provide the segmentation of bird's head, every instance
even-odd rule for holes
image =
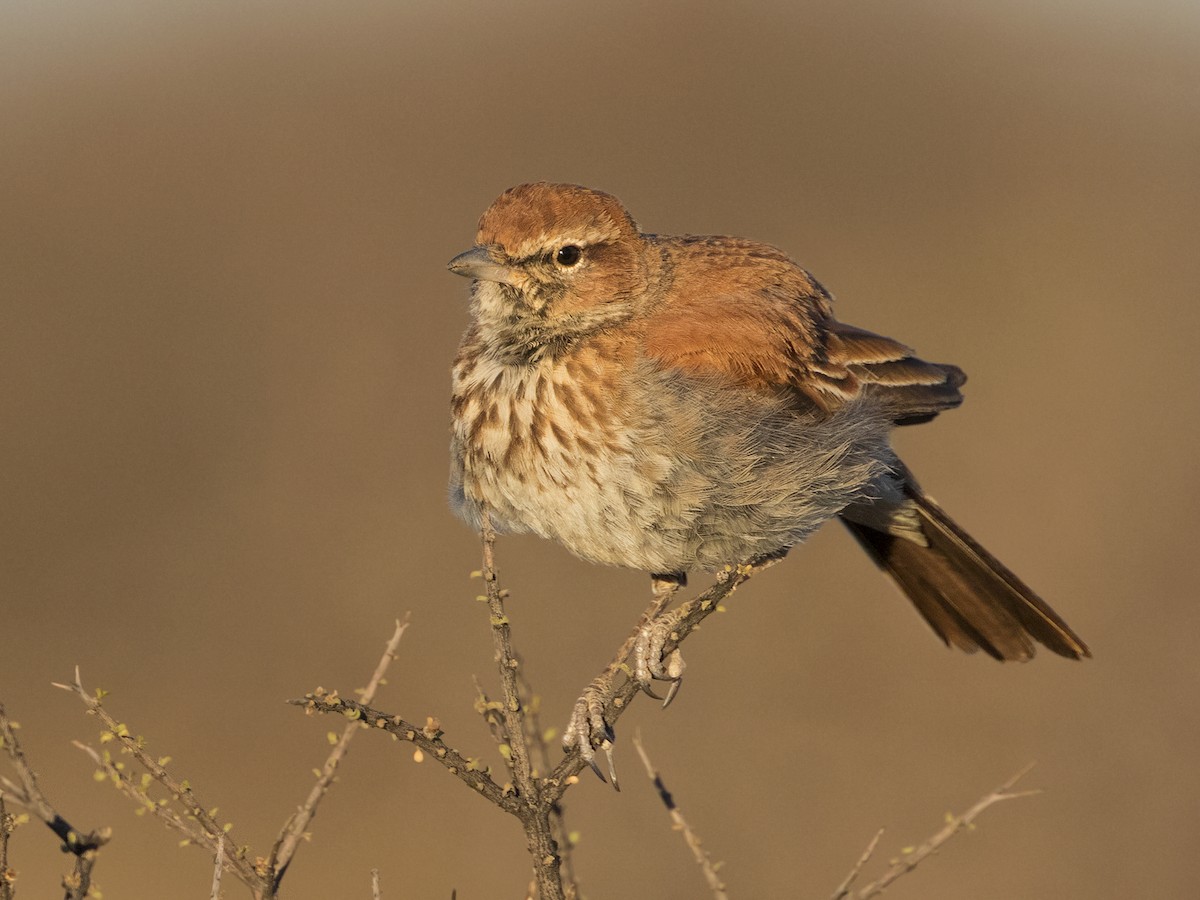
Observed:
[[[562,342],[629,317],[645,299],[646,289],[659,261],[657,253],[647,253],[647,244],[634,221],[617,199],[608,194],[576,185],[533,183],[517,186],[502,193],[481,217],[475,246],[451,260],[447,267],[456,274],[475,279],[474,298],[476,316],[486,338],[531,347]]]

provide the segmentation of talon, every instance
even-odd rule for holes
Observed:
[[[682,676],[680,676],[671,682],[667,692],[667,695],[662,704],[663,709],[668,708],[677,695],[682,684]]]
[[[639,682],[639,689],[647,695],[657,701],[664,701],[664,698],[658,694],[651,688],[649,680],[645,682]]]
[[[593,754],[586,760],[591,769],[601,781],[607,784],[608,780],[598,765]]]
[[[613,747],[611,743],[606,743],[602,748],[606,754],[608,765],[609,775],[611,780],[611,784],[615,791],[620,792],[620,788],[615,767],[613,753]]]

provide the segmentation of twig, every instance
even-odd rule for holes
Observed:
[[[74,828],[56,812],[38,786],[37,779],[24,754],[15,733],[14,723],[9,719],[2,703],[0,703],[0,744],[10,758],[21,781],[20,787],[6,778],[0,778],[0,801],[6,797],[28,808],[52,830],[63,842],[63,849],[75,855],[73,871],[62,879],[66,900],[84,900],[90,891],[91,875],[97,859],[99,849],[111,839],[111,829],[106,827],[93,832],[83,833]],[[5,836],[5,859],[0,875],[9,886],[6,891],[11,897],[12,891],[7,868],[7,836]]]
[[[17,825],[16,817],[8,812],[2,794],[0,794],[0,900],[14,900],[15,894],[15,872],[9,867],[8,854],[9,839]]]
[[[217,847],[214,857],[214,867],[213,876],[210,894],[210,900],[219,900],[220,894],[220,885],[225,863],[224,856],[225,838],[223,834],[218,838]]]
[[[498,701],[491,700],[477,676],[473,676],[473,682],[477,692],[476,710],[483,718],[488,727],[489,732],[499,748],[502,757],[511,774],[512,768],[511,753],[509,747],[502,714],[503,704]]]
[[[174,810],[151,797],[139,782],[134,781],[129,773],[119,767],[109,754],[100,752],[88,745],[74,740],[71,744],[86,754],[98,768],[99,772],[109,780],[121,792],[132,799],[139,809],[149,811],[161,820],[168,827],[184,835],[186,843],[194,843],[215,851],[215,838],[209,833],[190,824]]]
[[[330,753],[304,803],[285,823],[268,857],[267,869],[272,875],[276,889],[290,865],[298,846],[317,810],[319,804],[334,781],[337,770],[358,727],[357,723],[349,722],[344,729],[341,736]],[[361,703],[371,704],[378,687],[382,684],[389,664],[394,659],[400,641],[409,624],[410,615],[406,615],[403,621],[397,619],[395,630],[369,682],[361,694]]]
[[[21,782],[20,787],[6,778],[0,778],[0,796],[5,796],[30,810],[54,832],[63,842],[65,849],[77,856],[99,849],[112,836],[108,828],[94,833],[83,833],[74,828],[58,814],[40,789],[36,777],[25,756],[15,733],[15,726],[8,716],[2,703],[0,703],[0,745],[10,758]]]
[[[83,900],[91,896],[91,882],[92,872],[99,849],[93,849],[75,857],[73,871],[62,878],[62,886],[65,891],[64,900]]]
[[[141,808],[148,809],[169,827],[185,835],[185,839],[216,853],[218,841],[231,826],[221,826],[214,817],[217,808],[208,809],[200,802],[187,781],[178,780],[166,770],[167,757],[156,759],[147,752],[144,741],[131,733],[126,725],[113,719],[101,703],[102,694],[92,695],[82,686],[79,668],[76,666],[74,683],[54,685],[74,694],[84,703],[89,713],[99,718],[105,729],[102,736],[115,741],[144,768],[147,774],[139,781],[135,781],[130,773],[114,761],[107,751],[101,752],[80,742],[73,743],[91,758],[117,788],[136,802]],[[241,853],[226,855],[227,867],[257,896],[267,896],[262,876]],[[158,783],[184,808],[188,821],[169,806],[165,800],[156,801],[145,791],[151,780]]]
[[[850,893],[851,886],[873,854],[884,832],[881,827],[872,839],[857,862],[846,877],[833,894],[830,900],[844,900]]]
[[[695,860],[700,868],[711,893],[716,900],[729,900],[724,885],[717,873],[717,868],[712,862],[699,837],[690,826],[676,805],[671,794],[667,789],[660,775],[653,766],[644,747],[639,732],[633,736],[633,743],[651,780],[670,816],[675,828],[680,831]]]
[[[373,868],[371,871],[372,885],[372,896],[373,900],[381,900],[382,896],[380,882],[380,874],[378,868]]]
[[[856,896],[858,900],[867,900],[880,894],[899,878],[911,871],[921,862],[935,852],[961,830],[971,827],[975,819],[987,809],[998,802],[1040,794],[1040,790],[1011,791],[1012,787],[1033,768],[1034,763],[1030,763],[998,787],[982,798],[960,816],[947,815],[946,825],[914,850],[895,861],[882,876],[859,891]]]
[[[442,733],[436,721],[431,719],[423,728],[404,719],[331,693],[327,694],[314,692],[288,702],[314,712],[342,714],[356,723],[392,734],[399,740],[411,742],[425,754],[443,766],[453,775],[506,812],[517,816],[518,805],[511,793],[507,793],[492,779],[485,766],[477,760],[469,759],[443,742]]]

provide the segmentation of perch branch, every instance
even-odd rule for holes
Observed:
[[[519,661],[512,647],[510,624],[504,608],[505,592],[500,589],[494,559],[494,532],[486,509],[481,530],[483,562],[482,573],[503,697],[502,712],[518,799],[518,816],[524,828],[540,900],[563,900],[565,894],[560,870],[561,860],[550,819],[551,808],[559,797],[544,797],[538,780],[533,776],[528,737],[528,727],[517,675]]]
[[[552,769],[550,746],[556,736],[555,729],[544,729],[541,723],[541,698],[534,693],[523,668],[518,669],[518,686],[525,715],[526,733],[529,746],[537,753],[538,767],[534,769],[534,776],[540,778]],[[560,871],[565,897],[569,900],[579,897],[578,879],[573,860],[574,842],[566,823],[562,800],[542,799],[549,804],[550,823],[560,859]]]
[[[677,618],[677,623],[663,649],[664,656],[678,647],[710,615],[718,609],[723,601],[754,575],[779,561],[776,557],[753,564],[744,564],[737,567],[728,567],[717,575],[715,582],[706,591],[685,602],[673,613]],[[567,751],[563,758],[545,780],[545,790],[553,800],[558,800],[587,764],[577,747]],[[605,708],[604,720],[612,726],[641,690],[636,681],[626,678],[615,689]]]
[[[510,625],[503,603],[508,593],[500,589],[494,562],[494,533],[486,516],[482,530],[483,556],[482,576],[484,580],[497,665],[499,669],[503,699],[501,711],[510,754],[510,763],[518,794],[526,806],[536,806],[539,792],[533,778],[526,733],[525,717],[517,679],[518,660],[512,646]]]

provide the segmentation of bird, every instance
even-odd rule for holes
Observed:
[[[923,489],[889,444],[892,429],[924,423],[961,404],[965,373],[956,365],[926,362],[899,341],[838,321],[829,291],[782,250],[764,243],[730,236],[662,235],[644,232],[616,196],[579,185],[535,182],[506,189],[482,214],[473,246],[447,263],[451,272],[472,279],[470,321],[452,366],[450,497],[455,511],[477,530],[486,522],[497,532],[530,532],[559,543],[584,560],[650,572],[658,601],[686,580],[686,572],[778,558],[829,520],[839,519],[945,644],[1001,660],[1028,661],[1038,644],[1073,660],[1092,655],[1086,644],[1047,603],[956,523]],[[595,745],[607,739],[593,697],[572,718],[571,739]],[[637,671],[677,682],[678,670],[653,659]]]

